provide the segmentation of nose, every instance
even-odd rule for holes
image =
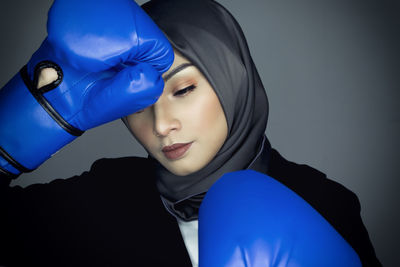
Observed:
[[[174,116],[173,109],[168,106],[168,104],[160,102],[158,102],[153,105],[154,123],[154,132],[156,136],[160,136],[163,137],[168,136],[171,132],[179,130],[181,128],[181,124],[179,120]]]

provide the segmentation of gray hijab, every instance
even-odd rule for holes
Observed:
[[[142,7],[165,33],[174,47],[178,51],[196,66],[208,80],[216,92],[224,111],[228,126],[228,136],[224,144],[213,160],[208,165],[196,172],[186,176],[178,176],[171,173],[156,161],[156,184],[166,208],[170,213],[179,218],[186,221],[197,219],[198,209],[205,194],[215,181],[225,173],[250,168],[266,173],[267,168],[269,150],[270,146],[264,135],[268,116],[268,100],[263,86],[250,54],[245,37],[238,23],[228,11],[215,1],[207,0],[154,0],[146,3]]]

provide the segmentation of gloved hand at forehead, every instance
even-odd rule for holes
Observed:
[[[352,267],[361,266],[360,260],[356,252],[342,237],[320,214],[298,195],[282,184],[268,176],[251,170],[247,170],[226,174],[215,183],[207,193],[201,205],[199,213],[199,267],[206,267],[278,267],[282,266],[333,267]]]
[[[48,36],[21,71],[0,90],[0,123],[2,127],[0,133],[0,169],[9,174],[15,174],[35,168],[66,144],[70,142],[86,130],[102,124],[133,113],[154,103],[161,94],[164,86],[161,74],[169,68],[173,61],[173,50],[163,33],[139,6],[133,0],[55,0],[49,12],[47,26]],[[57,71],[57,80],[38,89],[38,77],[42,70],[50,68]]]

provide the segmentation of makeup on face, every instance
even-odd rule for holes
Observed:
[[[156,103],[141,112],[128,116],[127,121],[132,133],[152,157],[159,161],[169,171],[177,175],[183,176],[197,171],[209,163],[223,144],[227,135],[227,122],[218,98],[210,84],[200,71],[190,62],[180,55],[176,53],[174,63],[169,71],[163,74],[164,84],[164,91]]]
[[[176,143],[172,145],[163,147],[162,151],[167,158],[171,160],[175,160],[180,158],[188,151],[191,146],[193,142],[188,142],[190,143]]]
[[[188,67],[193,66],[193,64],[189,62],[188,62],[181,64],[165,73],[163,79],[165,83],[169,80],[175,75],[179,72],[183,70]]]
[[[192,91],[196,88],[196,85],[194,84],[192,84],[188,86],[183,88],[184,89],[179,89],[175,92],[174,93],[173,95],[176,96],[184,96],[191,92]]]

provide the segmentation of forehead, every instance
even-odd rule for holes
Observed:
[[[164,78],[170,74],[172,70],[173,70],[180,65],[184,64],[185,63],[189,63],[191,62],[179,53],[175,51],[174,52],[174,59],[173,63],[168,71],[163,74],[162,77]]]

